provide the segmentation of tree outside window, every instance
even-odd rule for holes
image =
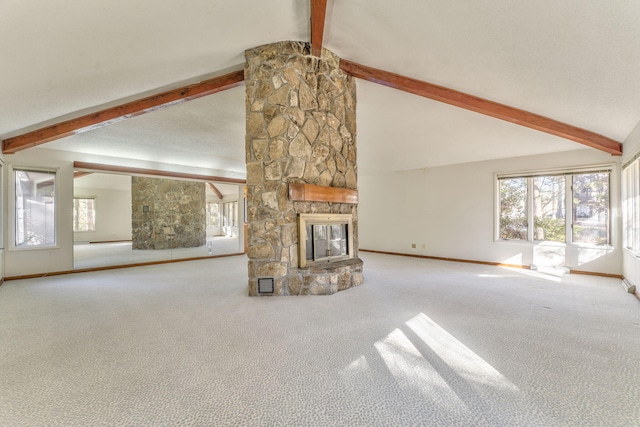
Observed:
[[[516,239],[520,240],[566,242],[569,238],[571,243],[583,243],[601,245],[610,243],[610,187],[609,180],[611,171],[596,171],[592,172],[498,178],[498,185],[500,209],[499,216],[499,238],[506,240]],[[572,215],[565,214],[568,209]],[[567,202],[571,207],[567,208]]]
[[[527,239],[528,228],[527,201],[527,182],[526,178],[509,178],[499,180],[500,204],[500,228],[499,239]]]
[[[566,241],[565,195],[565,176],[539,176],[533,178],[533,202],[534,224],[534,240],[564,242]]]
[[[609,172],[596,172],[594,173],[578,174],[573,176],[573,228],[572,233],[574,242],[598,244],[606,244],[610,241],[609,232]]]

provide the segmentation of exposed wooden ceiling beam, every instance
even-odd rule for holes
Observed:
[[[76,118],[64,121],[13,137],[2,140],[2,153],[7,154],[12,154],[25,149],[68,136],[94,129],[132,117],[156,110],[160,108],[212,94],[235,87],[242,83],[244,79],[244,70],[239,70],[221,76],[205,80],[201,82],[149,96],[117,106],[108,108]]]
[[[73,178],[75,179],[88,175],[92,174],[94,172],[81,171],[83,172],[77,171],[73,173],[75,174],[74,175]]]
[[[320,57],[322,51],[323,37],[325,22],[327,0],[311,0],[311,52],[313,56]]]
[[[167,171],[120,166],[76,161],[74,164],[74,169],[83,169],[91,171],[100,171],[124,174],[133,175],[142,175],[159,176],[164,177],[203,181],[209,181],[227,183],[244,184],[247,182],[243,179],[231,178],[206,175],[201,175]]]
[[[222,194],[212,182],[207,182],[207,183],[211,190],[215,193],[218,198],[222,200],[223,196]]]
[[[340,67],[344,72],[359,78],[438,101],[524,126],[577,142],[614,155],[622,155],[622,144],[614,140],[599,134],[526,111],[433,84],[408,77],[362,65],[346,60],[341,60]]]

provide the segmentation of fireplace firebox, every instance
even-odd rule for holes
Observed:
[[[324,264],[353,258],[353,232],[352,215],[348,214],[299,214],[299,264],[301,268],[311,265]]]

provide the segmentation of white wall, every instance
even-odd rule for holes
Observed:
[[[4,252],[4,276],[8,277],[73,270],[73,249],[74,235],[72,225],[72,209],[74,185],[73,172],[73,162],[78,161],[141,168],[206,175],[225,176],[224,172],[217,170],[198,168],[113,157],[60,151],[41,148],[33,148],[5,156],[5,169],[12,165],[53,168],[57,168],[58,193],[57,200],[59,204],[58,219],[58,247],[49,249],[12,250],[6,246]],[[7,242],[7,224],[11,217],[7,212],[6,201],[10,195],[5,181],[5,191],[3,196],[5,217],[3,230],[5,245]]]
[[[7,171],[11,165],[17,166],[57,168],[56,180],[57,184],[56,196],[57,206],[57,247],[44,249],[12,249],[9,243],[8,222],[13,220],[13,215],[6,210],[5,223],[5,251],[4,255],[5,277],[18,276],[32,274],[41,274],[58,271],[73,270],[73,243],[72,220],[73,186],[73,161],[48,155],[39,150],[30,150],[5,156]],[[12,191],[6,191],[4,199],[6,205],[7,199],[13,196]],[[8,186],[10,180],[6,179]]]
[[[640,260],[633,253],[626,249],[623,249],[623,276],[638,289],[640,289]],[[629,135],[623,144],[623,153],[622,164],[623,164],[637,154],[640,149],[640,122]]]
[[[495,174],[616,163],[620,159],[592,149],[585,149],[561,153],[472,163],[377,175],[360,175],[359,180],[359,246],[363,249],[522,265],[546,265],[563,266],[578,270],[616,274],[621,274],[622,265],[620,243],[619,180],[617,169],[612,174],[612,249],[580,247],[576,245],[506,241],[495,241]]]
[[[74,232],[74,242],[101,242],[123,240],[131,240],[132,232],[132,215],[131,180],[130,176],[124,176],[104,174],[93,174],[86,177],[76,179],[74,183],[74,197],[95,197],[96,215],[96,228],[94,232]],[[113,186],[113,181],[125,180],[128,184],[126,189],[120,189],[121,185]],[[87,185],[80,182],[94,177]],[[95,177],[99,180],[105,182],[96,182]],[[110,186],[119,188],[104,188]]]

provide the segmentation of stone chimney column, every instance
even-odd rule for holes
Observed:
[[[339,188],[357,189],[356,138],[356,89],[354,79],[340,70],[338,57],[324,48],[320,58],[311,55],[309,43],[287,41],[256,47],[245,52],[246,114],[246,144],[249,295],[258,296],[257,279],[263,277],[274,278],[274,295],[328,294],[362,283],[362,263],[357,257],[357,204],[301,201],[289,200],[289,183],[300,183]],[[351,214],[353,218],[355,260],[346,265],[336,264],[335,268],[311,273],[311,269],[301,270],[298,266],[298,231],[297,218],[299,213],[334,213]]]

